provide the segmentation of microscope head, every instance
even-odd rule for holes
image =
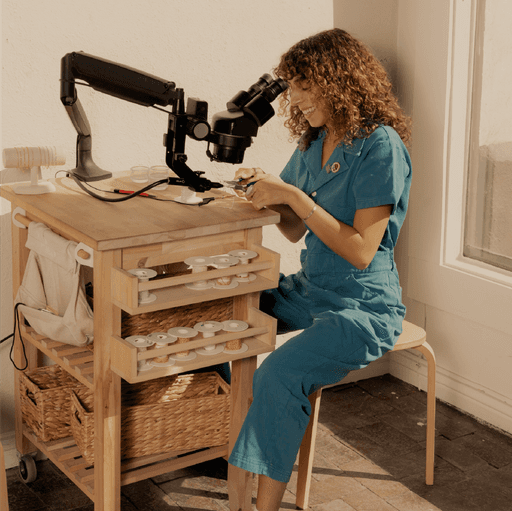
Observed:
[[[211,160],[228,163],[239,164],[243,161],[245,149],[251,145],[253,137],[257,135],[258,128],[267,122],[275,113],[271,103],[276,97],[288,88],[288,84],[282,79],[273,80],[269,74],[265,74],[246,91],[239,91],[227,104],[227,110],[214,115],[212,119],[212,129],[208,141],[213,147],[211,151],[209,145],[207,153]]]

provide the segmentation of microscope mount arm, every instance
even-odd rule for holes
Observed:
[[[172,106],[172,112],[168,112],[170,117],[167,138],[166,163],[181,179],[173,180],[178,184],[190,186],[199,191],[222,186],[202,178],[185,164],[184,145],[185,136],[190,129],[204,133],[206,128],[200,126],[183,110],[184,94],[183,89],[176,89],[174,82],[165,80],[120,64],[80,52],[73,52],[64,56],[61,61],[61,79],[60,98],[77,132],[77,167],[69,173],[74,177],[82,181],[93,181],[110,178],[112,174],[98,167],[92,159],[92,138],[91,129],[85,112],[78,98],[75,79],[79,79],[84,81],[97,91],[144,106]],[[202,123],[208,126],[206,135],[210,134],[209,126],[204,119]],[[180,152],[175,151],[177,142],[181,145]],[[177,117],[183,117],[182,122],[176,122]],[[171,125],[176,128],[171,133]]]

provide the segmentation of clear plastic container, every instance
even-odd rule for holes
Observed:
[[[150,167],[149,172],[149,182],[152,183],[159,181],[163,179],[169,178],[169,168],[165,165],[156,165]],[[163,190],[167,189],[168,185],[167,183],[163,183],[151,189],[153,190]]]
[[[149,178],[149,168],[146,166],[134,166],[129,170],[131,171],[130,176],[132,181],[138,183],[144,183],[148,182]]]

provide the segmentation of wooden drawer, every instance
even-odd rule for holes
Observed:
[[[240,339],[248,346],[248,350],[242,353],[232,353],[225,351],[213,356],[198,355],[193,361],[177,361],[173,366],[161,368],[154,368],[144,371],[137,371],[138,361],[187,350],[192,350],[212,344],[212,338],[203,338],[199,335],[188,343],[176,345],[170,345],[164,348],[145,351],[140,351],[132,344],[117,336],[111,336],[111,367],[113,371],[130,383],[134,383],[197,369],[273,351],[275,349],[277,320],[255,308],[251,307],[248,312],[248,320],[249,327],[246,331],[218,335],[214,336],[214,343],[218,344],[235,339]]]
[[[112,268],[112,299],[113,303],[130,314],[137,314],[175,307],[188,304],[199,303],[231,296],[238,296],[277,287],[279,278],[279,254],[261,246],[262,245],[250,245],[245,248],[258,252],[258,257],[254,258],[249,264],[242,266],[238,265],[227,268],[164,278],[152,281],[140,282],[138,278],[124,269],[118,267]],[[233,289],[209,289],[200,291],[187,288],[185,284],[227,276],[232,276],[242,272],[242,268],[244,273],[248,272],[256,275],[256,279],[252,282],[244,283]],[[142,291],[149,291],[157,297],[155,301],[148,304],[139,305],[138,294]],[[206,255],[197,250],[195,255]],[[233,249],[240,248],[234,245]]]

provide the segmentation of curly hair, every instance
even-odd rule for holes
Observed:
[[[274,70],[275,75],[287,81],[295,78],[314,85],[313,90],[318,91],[318,100],[326,102],[331,113],[331,121],[335,134],[346,144],[351,145],[354,139],[367,137],[380,125],[390,126],[396,130],[403,142],[407,144],[411,135],[411,120],[402,110],[393,92],[391,83],[384,68],[375,56],[360,42],[340,28],[324,31],[300,41],[283,54],[278,65]],[[290,104],[289,89],[280,98],[280,113],[285,115],[289,111],[285,124],[293,138],[301,137],[300,146],[302,150],[307,149],[313,140],[317,139],[324,127],[316,128],[311,127],[298,107]]]

